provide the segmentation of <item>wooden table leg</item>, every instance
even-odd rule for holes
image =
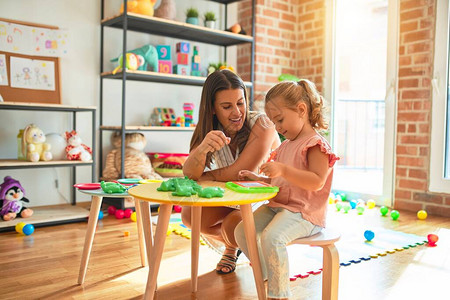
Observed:
[[[98,217],[102,201],[102,196],[92,196],[92,198],[86,233],[84,246],[81,261],[78,280],[78,284],[83,284],[84,282],[91,250],[98,220]]]
[[[263,278],[262,277],[262,271],[260,259],[258,253],[254,220],[252,211],[251,204],[240,205],[242,217],[244,225],[245,235],[247,243],[249,254],[249,258],[252,265],[253,272],[258,295],[258,299],[262,300],[266,300],[266,295]]]
[[[149,271],[147,283],[144,298],[145,299],[153,300],[156,287],[158,273],[162,256],[164,245],[166,239],[167,231],[169,223],[172,210],[172,204],[160,204],[160,208],[156,230],[155,237],[155,242],[150,254]],[[147,230],[148,225],[151,221],[148,216],[144,212],[143,217],[144,230]],[[146,240],[148,235],[146,232]],[[143,210],[145,209],[143,206]]]
[[[143,267],[147,266],[147,256],[146,249],[145,240],[143,232],[142,215],[140,204],[140,200],[135,198],[134,203],[135,201],[136,217],[137,225],[140,251],[141,263]],[[149,206],[147,201],[147,206],[147,214],[149,211]],[[150,233],[151,231],[151,219],[149,215],[150,223]],[[150,238],[149,241],[152,245],[152,238]]]
[[[191,218],[192,222],[191,235],[191,292],[193,293],[197,292],[198,278],[198,274],[199,252],[199,247],[200,231],[202,206],[191,206]]]

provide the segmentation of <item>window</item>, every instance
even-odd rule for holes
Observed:
[[[450,122],[449,75],[449,47],[450,43],[449,30],[449,5],[448,0],[437,0],[437,6],[435,46],[434,71],[432,82],[433,93],[432,106],[431,150],[430,165],[430,181],[429,190],[435,192],[439,192],[450,193]]]

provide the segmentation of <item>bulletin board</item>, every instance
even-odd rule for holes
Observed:
[[[0,85],[0,94],[5,102],[27,102],[36,103],[61,104],[60,66],[60,61],[59,57],[39,56],[0,51],[0,55],[4,54],[7,71],[7,79],[8,85]],[[19,59],[24,59],[37,60],[54,64],[54,89],[50,90],[35,89],[25,88],[11,87],[11,57]],[[29,26],[51,29],[58,29],[58,27],[40,24],[19,21],[0,18],[0,21]]]

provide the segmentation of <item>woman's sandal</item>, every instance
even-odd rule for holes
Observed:
[[[215,270],[219,275],[229,274],[235,271],[236,267],[236,263],[238,259],[239,256],[242,252],[239,248],[237,252],[236,256],[228,254],[223,254],[221,259],[217,265],[220,268]],[[223,271],[221,270],[225,268],[229,269],[227,270],[229,271]]]

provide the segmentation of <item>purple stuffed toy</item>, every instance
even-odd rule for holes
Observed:
[[[2,203],[2,207],[0,213],[1,218],[6,221],[13,220],[18,215],[24,218],[30,217],[34,211],[24,206],[24,202],[29,202],[28,198],[24,198],[25,192],[19,181],[14,179],[9,176],[6,176],[3,183],[0,186],[0,200]]]

